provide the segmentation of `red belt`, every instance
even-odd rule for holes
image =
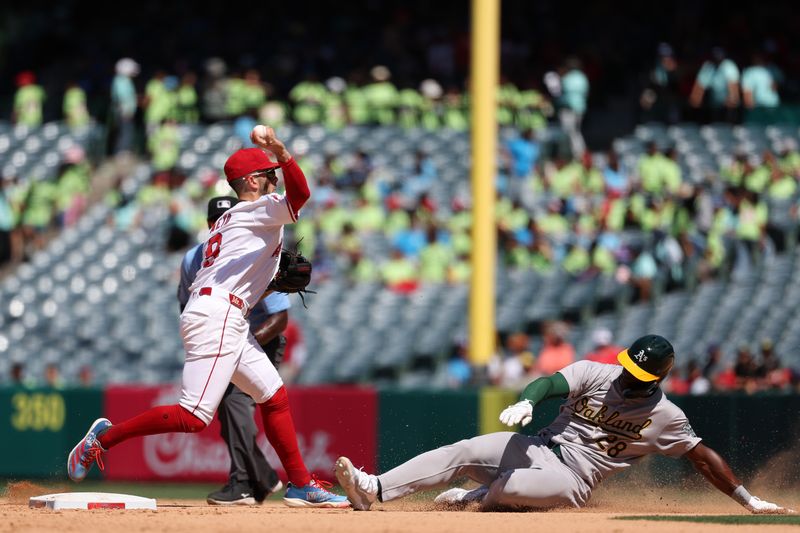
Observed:
[[[230,303],[241,310],[245,309],[244,308],[244,303],[242,299],[235,295],[231,293],[227,293]],[[212,287],[203,287],[199,289],[199,294],[200,296],[212,294]]]

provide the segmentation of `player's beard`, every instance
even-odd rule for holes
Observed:
[[[650,382],[644,382],[637,379],[625,370],[617,379],[617,381],[624,397],[628,399],[639,398],[645,398],[653,395],[658,390],[661,380]]]

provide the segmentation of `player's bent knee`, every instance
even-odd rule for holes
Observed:
[[[503,508],[519,508],[542,509],[567,508],[576,508],[580,506],[572,495],[554,485],[547,487],[530,483],[529,479],[524,476],[513,476],[514,472],[505,472],[491,484],[483,503],[484,509]]]
[[[208,423],[190,412],[181,406],[177,406],[177,413],[181,423],[181,431],[187,433],[195,433],[201,431],[207,427]]]
[[[284,411],[289,409],[289,401],[285,386],[281,386],[267,401],[259,402],[260,407],[263,412],[269,412]]]

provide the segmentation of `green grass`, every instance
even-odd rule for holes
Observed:
[[[800,515],[698,515],[694,516],[678,515],[645,515],[643,516],[621,516],[615,518],[621,520],[640,520],[663,521],[689,522],[708,523],[732,525],[746,524],[751,525],[765,525],[769,524],[782,525],[800,525]]]

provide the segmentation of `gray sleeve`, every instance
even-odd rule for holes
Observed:
[[[181,311],[186,305],[190,295],[189,290],[196,276],[198,268],[195,265],[195,256],[202,245],[198,245],[189,250],[184,256],[181,264],[180,273],[180,279],[177,291],[177,297]]]
[[[582,360],[565,367],[558,372],[567,380],[570,390],[569,397],[573,398],[581,396],[598,388],[607,382],[616,369],[613,365],[608,365]]]
[[[702,439],[697,436],[684,413],[675,406],[677,413],[663,428],[656,441],[655,445],[658,453],[671,457],[678,457],[682,456],[693,449]]]

